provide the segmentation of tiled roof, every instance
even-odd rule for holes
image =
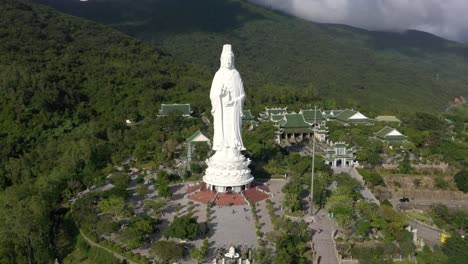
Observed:
[[[334,117],[337,119],[344,122],[355,121],[361,121],[363,120],[367,121],[368,119],[368,118],[357,111],[346,109]]]
[[[396,139],[398,140],[406,138],[406,137],[397,130],[393,128],[386,126],[379,131],[375,133],[375,136],[382,139]]]
[[[243,115],[242,119],[246,121],[254,120],[255,118],[252,114],[250,110],[243,110]]]
[[[185,141],[185,145],[186,144],[193,142],[208,142],[210,141],[208,137],[207,137],[199,130],[196,132]]]
[[[338,115],[342,112],[344,111],[342,110],[325,110],[324,112],[325,116],[329,118],[333,118]]]
[[[402,122],[395,116],[377,116],[374,120],[376,121],[383,122]]]
[[[276,122],[280,122],[280,121],[284,120],[285,116],[284,114],[273,114],[272,116],[271,114],[270,120],[276,123]]]
[[[191,109],[190,104],[161,104],[161,109],[159,110],[159,114],[163,116],[167,115],[173,112],[179,112],[183,115],[185,116],[189,116],[192,112]]]
[[[274,114],[278,114],[285,113],[287,112],[287,108],[266,108],[266,111],[269,115]]]
[[[271,120],[272,116],[277,115],[283,115],[287,113],[287,107],[283,108],[268,108],[266,107],[264,112],[259,113],[259,115],[263,120],[268,121],[266,120],[272,121],[274,120]]]
[[[310,128],[311,126],[311,124],[305,121],[304,117],[302,114],[298,114],[292,113],[291,114],[287,114],[283,116],[285,117],[283,121],[281,121],[280,126],[282,128]]]
[[[322,122],[326,120],[326,117],[323,115],[321,110],[320,109],[314,110],[316,109],[308,109],[306,110],[301,110],[300,113],[303,114],[304,117],[307,122],[312,123],[313,123],[314,119],[315,115],[316,117],[316,122],[318,123]]]

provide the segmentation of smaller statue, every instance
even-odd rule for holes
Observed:
[[[235,259],[239,258],[239,254],[235,252],[235,250],[234,246],[232,246],[229,248],[229,252],[225,254],[225,257],[233,259]]]

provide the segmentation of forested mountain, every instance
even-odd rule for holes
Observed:
[[[0,5],[0,214],[0,263],[48,263],[58,252],[53,252],[52,239],[53,214],[61,202],[85,187],[102,182],[105,176],[105,168],[118,163],[133,153],[135,146],[139,145],[145,153],[155,148],[157,142],[161,142],[160,123],[154,124],[161,102],[191,102],[197,111],[203,111],[209,103],[206,93],[210,77],[198,68],[179,64],[158,49],[94,22],[62,14],[50,8],[23,0],[1,0]],[[124,121],[129,118],[144,122],[134,127],[126,126]],[[180,129],[177,140],[193,133]]]
[[[291,104],[301,100],[301,94],[306,93],[312,97],[333,98],[342,106],[364,108],[370,112],[392,111],[441,111],[453,97],[459,95],[468,95],[468,46],[446,40],[423,32],[413,31],[401,33],[373,32],[340,25],[311,23],[262,8],[241,0],[97,0],[82,2],[75,0],[33,0],[51,5],[63,11],[98,21],[133,36],[156,43],[182,61],[203,64],[215,70],[217,64],[219,47],[224,43],[233,43],[239,67],[248,87],[254,91],[258,103],[279,104]],[[287,97],[297,93],[299,98]]]

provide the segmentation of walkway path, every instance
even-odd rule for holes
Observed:
[[[380,206],[380,202],[366,186],[363,178],[359,173],[354,167],[342,167],[338,168],[333,168],[333,170],[335,174],[344,173],[348,174],[353,178],[357,180],[361,183],[362,187],[360,190],[360,192],[366,200],[375,203]]]
[[[79,227],[74,218],[73,217],[73,211],[72,213],[72,218],[75,225],[78,229],[81,235],[86,241],[86,242],[92,246],[103,249],[104,250],[110,253],[115,257],[121,261],[125,260],[128,262],[126,263],[134,264],[138,264],[138,263],[124,256],[101,245],[100,245],[89,238],[85,235]]]
[[[439,242],[441,231],[423,224],[417,222],[413,220],[409,220],[408,224],[414,228],[418,228],[418,236],[422,238],[428,245],[432,246],[436,245],[440,245],[440,240]],[[364,181],[362,177],[354,167],[352,168],[333,168],[335,173],[346,173],[350,175],[357,180],[362,183],[363,187],[360,191],[363,196],[368,200],[372,201],[376,203],[380,206],[380,204],[371,191],[364,185]],[[394,201],[393,205],[396,210],[399,208],[394,205],[398,201]]]
[[[282,202],[284,197],[284,193],[280,191],[288,181],[281,179],[272,179],[267,182],[269,190],[274,196],[269,198],[273,203],[275,215],[282,216],[285,212],[280,210]],[[257,209],[257,215],[261,224],[260,230],[263,234],[265,240],[265,235],[270,232],[274,230],[272,222],[267,209],[265,200],[258,202],[256,207]]]
[[[338,230],[338,227],[334,221],[328,217],[327,213],[325,209],[320,209],[314,217],[314,221],[309,225],[313,231],[313,235],[312,239],[317,256],[317,259],[320,259],[320,264],[339,264],[336,254],[335,247],[333,242],[332,233],[336,230]]]

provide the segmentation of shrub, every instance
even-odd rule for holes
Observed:
[[[380,186],[386,186],[384,181],[382,177],[378,172],[369,170],[361,169],[359,169],[359,172],[363,177],[367,185],[369,185],[369,187]]]
[[[436,177],[434,180],[434,186],[439,189],[444,189],[444,190],[448,188],[449,186],[448,182],[446,181],[441,177]]]
[[[415,187],[420,187],[422,182],[423,181],[419,178],[417,178],[413,180],[413,185],[414,183]]]
[[[175,243],[177,242],[170,241],[166,241],[162,240],[157,242],[153,244],[150,250],[150,252],[154,254],[165,263],[169,261],[171,261],[179,259],[183,254],[183,249],[182,245]]]
[[[194,163],[196,162],[192,163],[191,162],[190,168],[192,172],[197,173],[202,173],[203,171],[203,167],[198,163]]]
[[[189,216],[185,216],[179,217],[176,216],[171,224],[168,229],[164,230],[164,236],[169,237],[173,237],[181,239],[195,239],[200,236],[201,232],[200,227],[195,218]]]
[[[464,170],[459,172],[454,176],[454,180],[456,184],[458,189],[463,192],[466,193],[468,192],[468,170],[466,169]]]

